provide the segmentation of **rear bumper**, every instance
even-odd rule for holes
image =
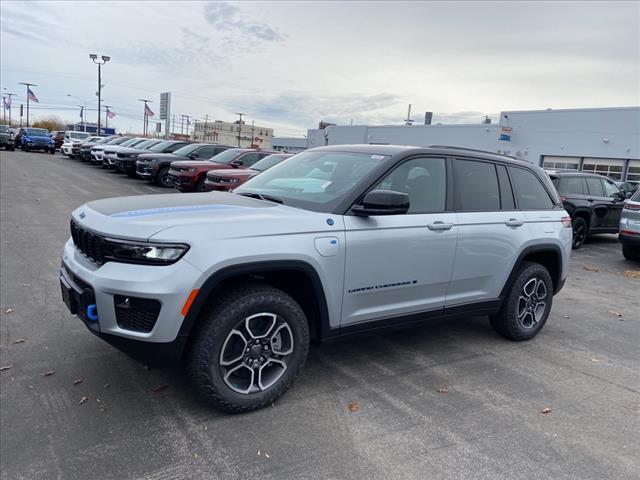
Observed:
[[[624,245],[626,245],[640,248],[640,232],[632,234],[625,233],[621,231],[619,234],[619,241]]]

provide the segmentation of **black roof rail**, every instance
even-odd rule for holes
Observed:
[[[506,157],[511,158],[517,160],[523,160],[514,156],[493,152],[485,150],[477,149],[447,145],[429,145],[428,148],[434,148],[453,149],[473,152],[484,153]]]

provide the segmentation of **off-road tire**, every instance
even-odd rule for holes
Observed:
[[[191,334],[192,339],[187,351],[187,372],[193,384],[206,401],[217,408],[230,413],[243,413],[262,408],[271,404],[287,390],[296,375],[305,363],[308,352],[310,339],[308,323],[304,312],[295,300],[285,292],[265,284],[255,283],[233,288],[221,293],[216,293],[217,297],[201,314],[201,318]],[[294,347],[288,361],[287,368],[279,379],[270,387],[263,391],[248,394],[238,393],[230,388],[225,382],[221,371],[219,359],[226,338],[239,322],[248,317],[263,312],[271,312],[285,319],[292,332]]]
[[[547,320],[551,309],[553,297],[553,283],[550,275],[547,269],[543,266],[537,263],[525,261],[518,269],[513,283],[506,297],[498,314],[490,317],[490,321],[493,328],[500,334],[509,339],[516,341],[522,341],[531,339],[536,336],[543,327]],[[523,292],[524,287],[534,278],[541,280],[546,288],[545,306],[544,311],[540,319],[536,324],[529,328],[524,328],[518,320],[518,305]]]
[[[588,236],[588,227],[587,223],[584,218],[577,216],[572,221],[572,230],[573,234],[572,243],[572,249],[576,250],[580,248],[585,242]]]

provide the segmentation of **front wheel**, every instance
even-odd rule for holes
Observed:
[[[160,169],[157,174],[155,181],[157,185],[167,188],[172,188],[174,185],[173,179],[169,175],[169,166]]]
[[[630,260],[640,260],[640,248],[636,247],[633,247],[629,245],[623,245],[622,248],[622,252],[625,259]]]
[[[546,323],[551,308],[553,297],[553,284],[548,270],[540,264],[531,262],[524,262],[519,268],[514,282],[498,314],[489,318],[492,326],[498,333],[512,340],[519,341],[528,340],[536,336]]]
[[[233,413],[249,412],[271,404],[287,390],[295,376],[305,363],[309,347],[309,329],[305,314],[295,300],[283,291],[264,284],[254,284],[230,290],[220,298],[201,321],[195,332],[189,354],[188,371],[194,385],[204,398],[217,408]]]
[[[49,151],[50,154],[53,155],[55,154],[55,148],[50,148]]]
[[[573,249],[579,249],[584,243],[587,237],[588,229],[587,222],[581,217],[577,217],[572,220],[573,237],[572,246]]]

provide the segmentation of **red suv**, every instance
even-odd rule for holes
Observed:
[[[226,169],[210,171],[206,174],[206,178],[204,184],[204,191],[229,191],[241,185],[248,180],[271,167],[292,156],[291,154],[271,154],[259,161],[249,168]]]
[[[172,179],[174,186],[182,192],[204,191],[205,176],[207,171],[241,167],[250,167],[263,158],[276,152],[242,148],[232,148],[224,151],[205,161],[175,161],[170,164],[169,177]]]

